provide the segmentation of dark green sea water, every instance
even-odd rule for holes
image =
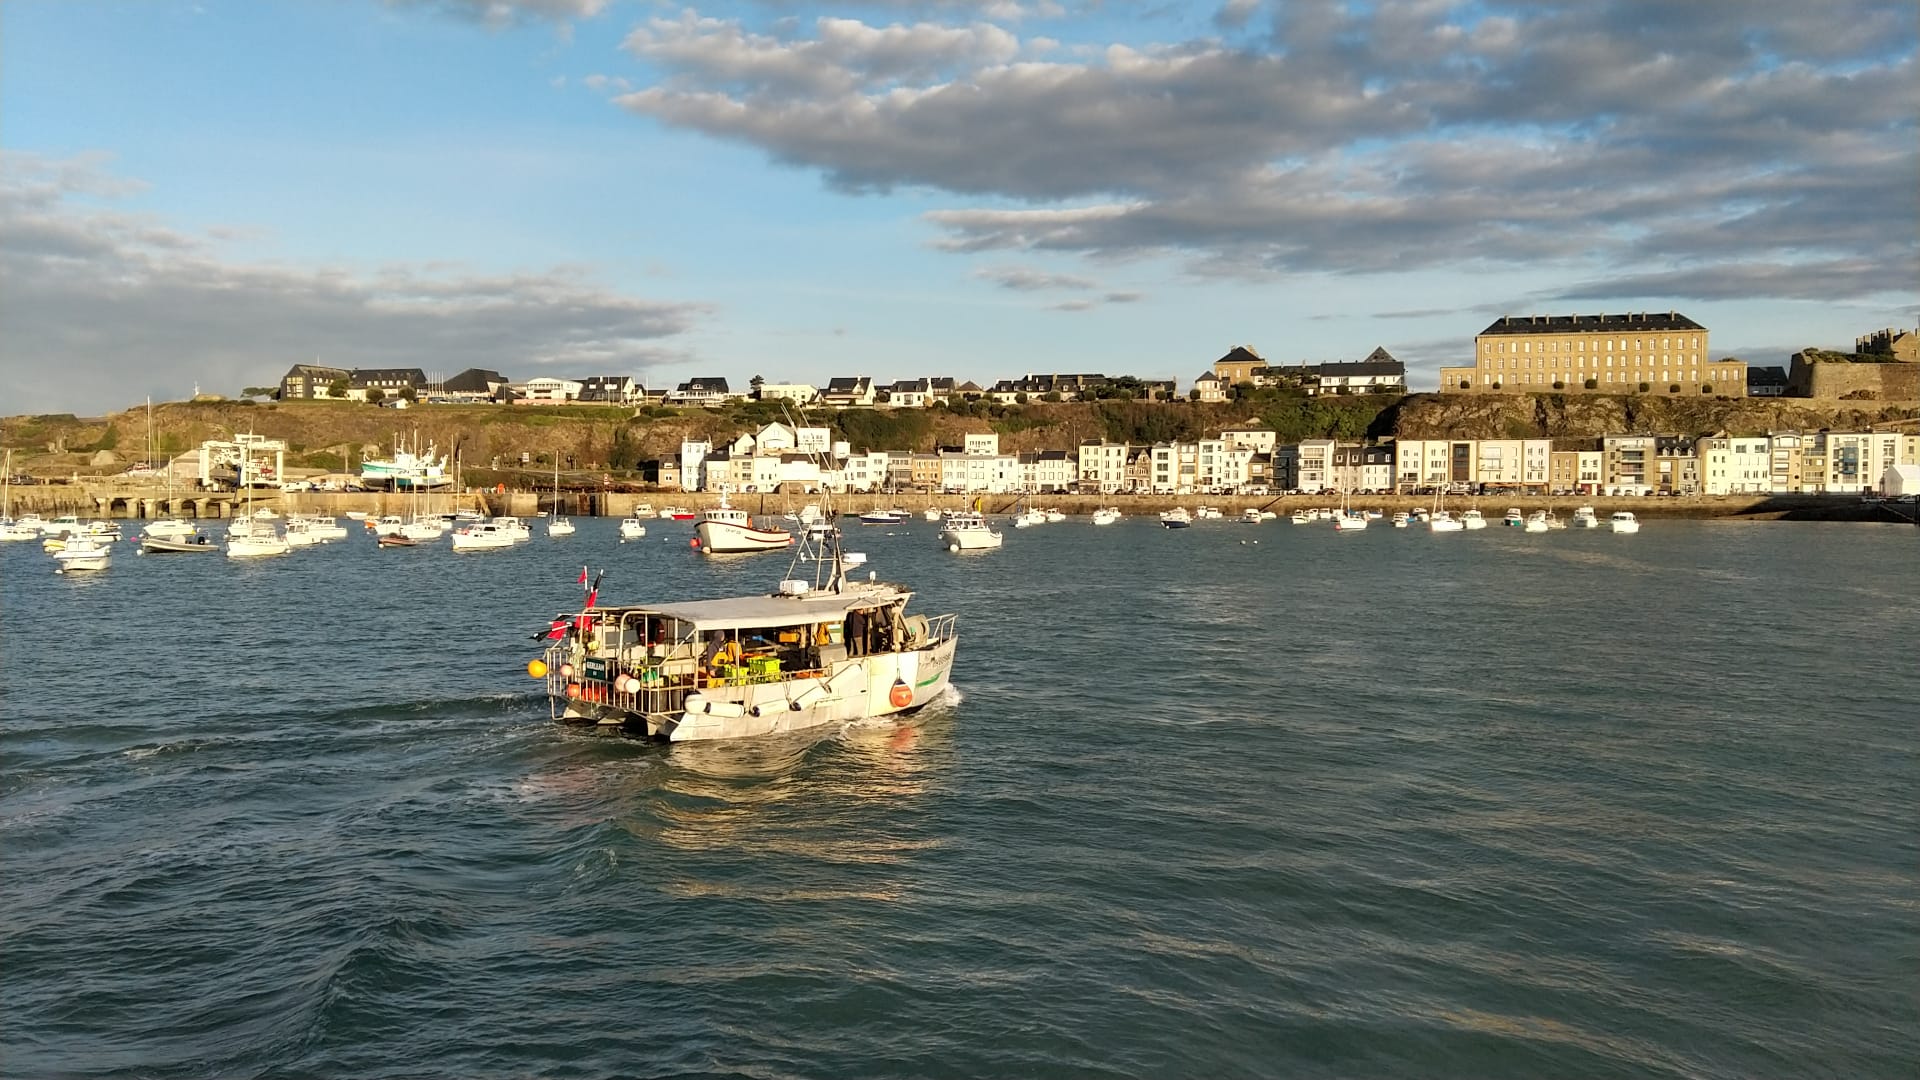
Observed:
[[[1100,529],[1080,521],[1009,533],[1003,551],[956,556],[937,549],[930,525],[849,531],[883,576],[919,587],[922,611],[960,613],[956,694],[908,722],[857,725],[815,738],[667,748],[555,727],[522,666],[545,619],[574,598],[580,564],[607,568],[604,595],[616,601],[771,588],[783,558],[708,561],[687,551],[684,524],[623,547],[606,521],[506,552],[376,551],[364,538],[262,564],[123,553],[104,577],[62,580],[33,544],[0,548],[0,1072],[13,1077],[1581,1077],[1911,1077],[1919,1060],[1920,529],[1892,526],[1650,522],[1643,533],[1459,534],[1210,523],[1171,533],[1141,521]]]

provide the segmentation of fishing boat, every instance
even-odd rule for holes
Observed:
[[[1170,529],[1183,529],[1191,527],[1193,520],[1192,514],[1185,507],[1177,507],[1160,513],[1159,520],[1164,527]]]
[[[1504,527],[1525,528],[1525,516],[1520,508],[1514,507],[1508,509],[1502,519],[1502,523]]]
[[[729,554],[758,552],[787,549],[794,543],[794,534],[784,529],[767,527],[756,523],[745,511],[732,507],[724,490],[719,505],[704,512],[695,529],[698,549],[710,554]]]
[[[1571,521],[1571,525],[1576,528],[1597,528],[1601,525],[1593,505],[1583,505],[1576,509]]]
[[[1003,534],[992,529],[982,514],[976,511],[954,513],[947,516],[939,533],[940,543],[952,552],[998,548],[1002,546]]]
[[[836,534],[830,532],[822,552],[804,544],[774,592],[676,603],[598,606],[594,587],[583,610],[553,620],[543,656],[529,663],[529,673],[544,680],[555,720],[618,727],[673,742],[728,739],[794,732],[852,721],[914,713],[945,693],[957,644],[956,616],[907,614],[914,593],[899,584],[849,581]],[[812,581],[793,576],[805,557],[814,564]]]
[[[410,490],[433,489],[451,486],[454,482],[445,454],[436,454],[436,447],[431,443],[421,452],[416,435],[412,447],[404,446],[397,437],[393,457],[381,459],[370,458],[362,461],[360,473],[362,485],[371,490]]]
[[[1608,525],[1611,532],[1627,534],[1637,533],[1640,529],[1640,524],[1633,513],[1628,511],[1616,511],[1609,516]]]
[[[111,545],[100,538],[79,534],[69,535],[61,549],[52,553],[56,563],[56,573],[91,572],[107,570],[111,563]]]
[[[659,518],[680,521],[693,521],[697,516],[695,512],[683,507],[670,507],[659,511]]]
[[[619,535],[622,541],[639,539],[646,536],[646,526],[639,516],[624,518],[619,525]]]

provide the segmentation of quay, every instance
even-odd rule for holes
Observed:
[[[451,512],[472,508],[493,515],[532,517],[551,511],[578,517],[627,517],[643,506],[704,509],[719,505],[720,494],[666,490],[650,492],[565,491],[494,490],[458,492],[304,492],[293,494],[258,488],[251,497],[254,508],[341,516],[351,511],[371,515]],[[1864,501],[1858,494],[1761,494],[1734,495],[1636,496],[1545,496],[1533,495],[1447,496],[1443,505],[1457,511],[1474,505],[1492,515],[1514,506],[1526,513],[1542,509],[1569,514],[1578,506],[1591,504],[1600,515],[1627,509],[1642,518],[1726,518],[1758,520],[1878,521],[1917,524],[1914,504]],[[1231,518],[1251,508],[1286,516],[1295,510],[1340,506],[1342,497],[1328,493],[1270,496],[1224,495],[1057,494],[836,493],[833,498],[842,511],[855,512],[883,506],[911,511],[980,509],[990,515],[1009,514],[1024,506],[1042,506],[1081,516],[1111,505],[1129,516],[1154,515],[1173,508],[1215,507]],[[165,485],[113,479],[14,487],[12,495],[15,511],[128,519],[227,519],[245,512],[247,493],[194,491],[168,496]],[[733,506],[755,513],[784,514],[821,499],[817,493],[730,495]],[[1432,496],[1356,495],[1346,499],[1351,508],[1393,511],[1432,507]]]

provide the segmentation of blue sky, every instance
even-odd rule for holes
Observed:
[[[833,375],[998,377],[1055,369],[1190,378],[1237,343],[1279,362],[1355,360],[1382,344],[1408,361],[1416,389],[1470,354],[1472,335],[1498,314],[1679,309],[1710,327],[1715,353],[1774,363],[1802,345],[1844,346],[1869,329],[1920,322],[1920,98],[1914,5],[1905,2],[1429,0],[1192,5],[945,0],[824,6],[783,2],[667,5],[614,0],[202,0],[192,3],[17,0],[0,10],[0,411],[92,411],[271,382],[293,361],[536,374],[630,373],[656,384],[702,374],[822,382]]]

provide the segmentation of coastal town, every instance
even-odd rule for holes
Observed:
[[[1752,368],[1737,359],[1711,357],[1707,329],[1679,312],[1499,317],[1473,339],[1474,366],[1443,368],[1439,395],[1409,395],[1406,365],[1381,346],[1356,363],[1272,364],[1252,346],[1235,345],[1189,382],[1127,375],[1035,373],[981,384],[938,375],[888,381],[865,375],[837,377],[820,386],[749,378],[741,391],[725,376],[701,377],[654,389],[629,376],[537,377],[517,382],[491,370],[472,369],[432,382],[418,369],[342,369],[295,363],[274,388],[249,391],[285,408],[383,405],[418,410],[404,422],[412,425],[458,406],[491,405],[504,417],[630,415],[636,424],[697,415],[709,421],[646,453],[615,444],[602,456],[565,455],[568,488],[757,495],[833,492],[950,495],[1228,496],[1505,494],[1518,496],[1663,497],[1769,495],[1912,497],[1920,484],[1920,330],[1880,330],[1858,337],[1851,354],[1805,349],[1785,368]],[[435,446],[346,446],[337,461],[290,451],[286,440],[236,430],[161,454],[158,439],[114,480],[169,479],[189,491],[452,489],[462,468],[496,486],[561,492],[561,455],[528,450],[463,462],[457,436]],[[1502,426],[1514,427],[1514,403],[1646,401],[1629,429],[1550,433],[1446,430],[1447,419],[1391,430],[1285,437],[1259,415],[1275,403],[1385,410],[1414,399],[1508,407]],[[1036,409],[1119,404],[1183,417],[1182,435],[1046,442],[1045,429],[1027,430]],[[1769,403],[1847,409],[1831,415],[1875,417],[1869,423],[1816,426],[1648,430],[1651,409],[1708,408],[1708,417]],[[935,431],[859,422],[934,414],[965,420]],[[122,456],[105,450],[87,463],[110,467]],[[393,477],[399,459],[419,463],[412,476]],[[577,475],[581,466],[600,471],[597,483]]]

